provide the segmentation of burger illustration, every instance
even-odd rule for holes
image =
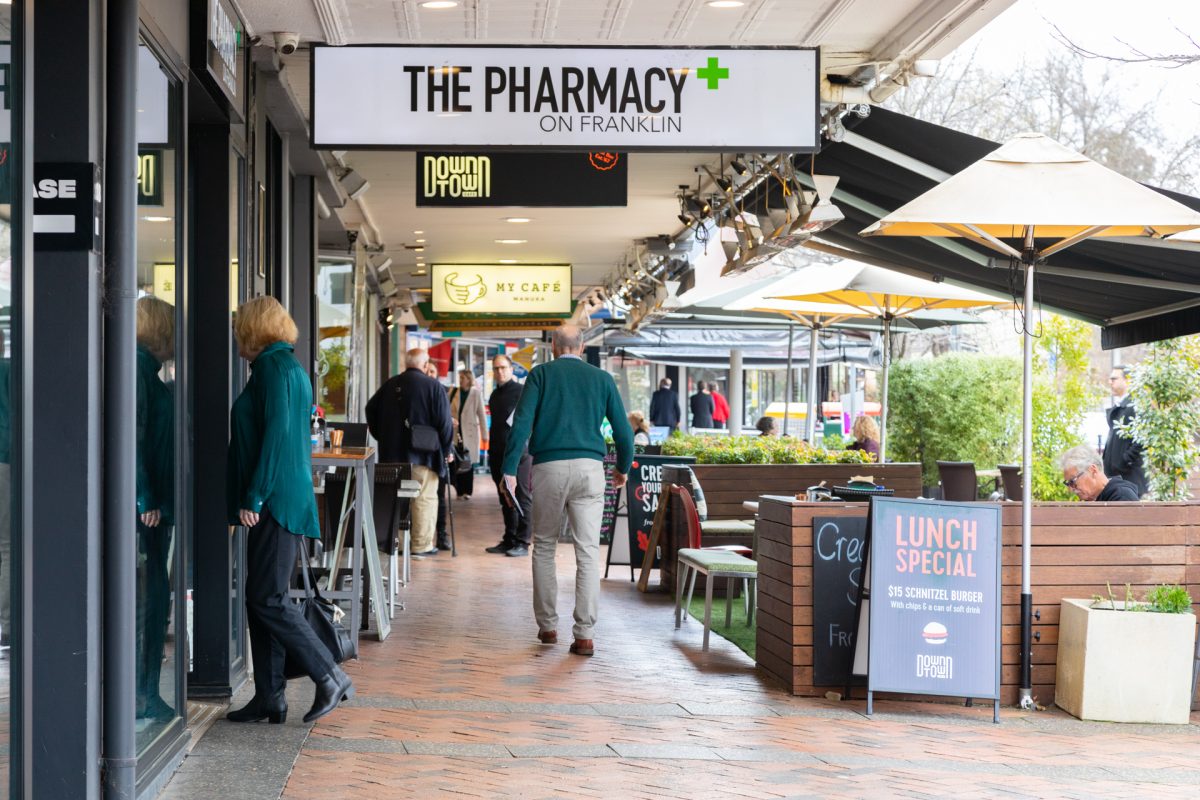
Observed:
[[[931,621],[924,626],[922,633],[922,637],[926,643],[933,645],[943,645],[949,636],[946,627],[942,624],[935,621]]]

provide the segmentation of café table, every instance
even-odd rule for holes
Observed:
[[[388,606],[383,587],[381,566],[379,560],[373,512],[356,514],[359,524],[354,526],[350,556],[351,586],[350,590],[341,590],[332,585],[323,593],[331,599],[350,601],[350,629],[356,640],[365,617],[365,600],[362,579],[364,553],[366,562],[369,598],[376,611],[377,635],[379,641],[384,641],[390,633],[390,619],[385,610]],[[346,483],[342,517],[339,523],[331,560],[331,575],[336,576],[346,531],[345,521],[353,508],[372,509],[372,486],[377,455],[374,447],[335,447],[313,451],[311,458],[313,469],[323,471],[330,467],[346,467],[354,476],[354,499],[352,505],[348,500],[350,481]]]

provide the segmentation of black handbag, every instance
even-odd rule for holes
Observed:
[[[302,614],[318,638],[327,649],[336,664],[340,664],[349,659],[357,658],[357,643],[349,630],[340,621],[345,614],[334,602],[322,596],[310,577],[307,544],[301,536],[300,547],[301,572],[304,582],[305,596],[300,602]],[[285,660],[284,673],[287,679],[306,677],[308,673],[290,656]]]

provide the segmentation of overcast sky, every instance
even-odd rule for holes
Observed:
[[[1128,52],[1123,42],[1148,52],[1200,53],[1200,49],[1178,31],[1186,31],[1200,41],[1200,0],[1020,0],[981,31],[962,50],[969,50],[977,46],[977,61],[996,70],[1027,57],[1036,61],[1050,50],[1061,50],[1065,47],[1053,38],[1053,25],[1057,25],[1072,41],[1091,50],[1118,55]],[[1148,99],[1161,90],[1160,118],[1169,128],[1172,138],[1185,138],[1200,128],[1200,62],[1193,65],[1174,69],[1145,65],[1111,65],[1122,85],[1128,85],[1129,95],[1134,102],[1139,94]]]

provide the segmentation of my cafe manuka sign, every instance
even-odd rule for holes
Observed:
[[[312,60],[312,97],[313,145],[317,148],[445,149],[449,148],[544,147],[567,150],[751,150],[767,152],[815,152],[818,145],[819,105],[819,52],[812,48],[517,47],[314,46]]]

